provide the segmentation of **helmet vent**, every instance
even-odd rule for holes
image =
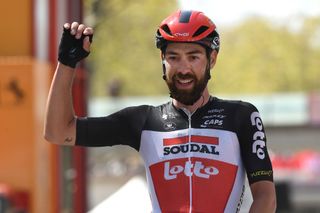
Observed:
[[[168,26],[169,25],[164,25],[161,27],[162,29],[163,30],[168,34],[172,36],[172,34]]]
[[[180,17],[179,19],[179,23],[189,23],[191,15],[192,15],[192,11],[181,11]]]
[[[200,35],[208,29],[210,28],[206,26],[202,26],[200,27],[199,27],[197,31],[194,33],[192,37],[195,37]]]

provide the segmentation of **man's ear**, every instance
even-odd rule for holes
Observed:
[[[210,69],[211,69],[215,66],[217,58],[218,53],[217,53],[216,49],[215,51],[214,49],[210,55]]]

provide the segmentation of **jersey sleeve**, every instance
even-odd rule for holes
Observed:
[[[150,106],[144,105],[143,106],[129,107],[104,117],[92,117],[78,118],[76,128],[76,145],[80,146],[93,147],[103,146],[124,145],[128,145],[132,147],[137,150],[139,150],[140,144],[140,139],[141,133],[149,111]]]
[[[238,135],[240,144],[241,154],[243,161],[247,174],[249,184],[259,181],[264,180],[273,181],[273,176],[272,165],[269,156],[267,148],[267,143],[266,136],[262,120],[258,111],[255,106],[249,103],[241,102],[240,107],[237,112],[237,117]]]

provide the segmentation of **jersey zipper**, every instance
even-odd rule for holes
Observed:
[[[191,124],[192,120],[191,118],[195,111],[191,113],[190,111],[184,108],[182,109],[184,112],[188,117],[188,144],[190,147],[191,141],[191,128],[192,128]],[[190,199],[189,208],[189,213],[192,213],[192,206],[193,200],[192,193],[193,195],[192,186],[192,179],[193,173],[192,171],[189,177],[189,201]],[[191,152],[189,152],[188,155],[188,162],[191,166],[192,165],[191,156]]]

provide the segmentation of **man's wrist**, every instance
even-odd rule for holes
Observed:
[[[60,61],[58,61],[58,67],[66,70],[74,71],[75,69],[75,67],[72,67],[63,63]]]
[[[59,63],[69,67],[73,69],[75,69],[77,63],[76,62],[74,63],[70,61],[65,60],[62,58],[58,58]]]

